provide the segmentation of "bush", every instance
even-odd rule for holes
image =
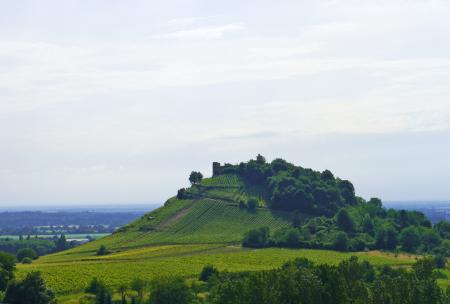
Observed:
[[[56,300],[54,295],[52,291],[46,288],[45,283],[41,276],[39,272],[31,272],[21,281],[11,281],[9,285],[4,298],[4,302],[11,304],[56,304]]]
[[[347,251],[349,246],[349,240],[347,234],[344,232],[341,231],[337,233],[334,240],[333,245],[336,250],[343,251]]]
[[[32,263],[32,259],[28,257],[26,257],[22,259],[21,262],[23,264],[30,264]]]
[[[256,198],[252,197],[247,200],[247,205],[249,210],[255,210],[257,208],[258,204],[258,200]]]
[[[355,227],[354,221],[353,220],[350,215],[346,209],[340,209],[337,214],[336,217],[336,222],[339,228],[344,231],[346,232],[350,232],[354,231]]]
[[[101,256],[106,255],[110,253],[107,249],[106,246],[102,245],[101,245],[99,249],[98,249],[96,253],[98,255],[96,256]]]
[[[193,303],[194,299],[194,296],[192,292],[182,279],[178,278],[164,278],[160,279],[154,283],[154,288],[150,295],[150,304],[186,304]]]
[[[446,267],[447,263],[447,257],[443,255],[437,255],[434,257],[435,263],[437,268],[442,269],[444,269]]]
[[[182,200],[187,198],[187,192],[185,188],[182,188],[178,190],[177,195],[177,199]]]
[[[400,235],[400,242],[402,246],[405,251],[414,252],[420,244],[421,242],[421,238],[417,228],[411,226],[407,228],[403,229]]]
[[[29,248],[22,248],[17,252],[16,257],[18,261],[23,262],[24,257],[25,258],[29,258],[31,260],[35,259],[38,257],[36,253],[33,249]]]
[[[220,272],[213,266],[211,265],[208,265],[204,266],[200,274],[199,279],[200,281],[204,281],[204,282],[208,281],[209,278],[214,275],[216,275]]]
[[[255,229],[248,231],[244,237],[242,245],[245,247],[258,248],[262,248],[267,246],[269,242],[269,228],[267,227],[261,227],[263,228]]]

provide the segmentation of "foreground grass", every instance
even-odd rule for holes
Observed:
[[[166,276],[175,274],[187,278],[197,277],[203,266],[207,264],[213,264],[221,270],[238,271],[248,271],[272,269],[281,266],[284,262],[299,257],[305,257],[317,263],[335,264],[354,255],[375,265],[409,265],[415,262],[415,257],[403,255],[396,257],[392,254],[376,252],[344,253],[324,250],[290,249],[274,248],[252,250],[242,248],[238,246],[194,244],[192,245],[172,245],[154,246],[130,250],[100,257],[92,256],[80,256],[76,259],[72,256],[58,256],[58,260],[51,256],[45,257],[32,264],[18,266],[18,276],[22,277],[28,272],[36,270],[41,272],[49,287],[61,296],[74,295],[83,291],[90,280],[94,277],[100,278],[113,288],[117,287],[121,283],[129,283],[134,278],[139,277],[149,281],[162,276]]]

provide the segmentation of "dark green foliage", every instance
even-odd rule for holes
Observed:
[[[19,262],[22,262],[24,258],[28,258],[32,260],[37,258],[37,254],[36,253],[33,249],[29,248],[22,248],[17,252],[16,257]]]
[[[70,247],[67,242],[66,238],[64,234],[62,234],[58,240],[57,238],[56,245],[56,251],[62,251],[68,249]]]
[[[154,283],[154,287],[150,295],[150,304],[186,304],[193,303],[194,299],[193,293],[181,278],[161,278]]]
[[[50,253],[55,252],[56,248],[55,241],[46,239],[37,238],[31,238],[27,240],[22,238],[18,240],[10,239],[0,239],[0,251],[8,252],[12,254],[16,254],[21,249],[26,248],[30,248],[34,250],[38,256],[44,255]]]
[[[200,281],[204,281],[204,282],[208,281],[209,278],[214,275],[216,275],[220,272],[213,266],[211,265],[208,265],[204,266],[200,274],[199,279]]]
[[[421,236],[417,228],[415,227],[408,227],[404,229],[403,230],[400,235],[400,243],[403,249],[406,251],[414,252],[420,246],[421,242]]]
[[[349,240],[347,234],[344,232],[341,231],[336,234],[333,246],[336,250],[343,251],[347,251],[349,247]]]
[[[94,294],[95,296],[95,304],[111,304],[112,302],[112,295],[111,291],[107,288],[103,281],[96,279],[98,278],[93,278],[86,289],[85,290],[86,293]]]
[[[188,198],[188,194],[185,188],[182,188],[178,190],[177,195],[177,199],[181,200],[186,199]]]
[[[252,211],[256,209],[258,205],[258,200],[256,198],[252,197],[250,197],[247,201],[247,205],[248,209]]]
[[[337,214],[336,217],[336,222],[339,228],[344,231],[346,232],[350,232],[354,231],[355,227],[354,221],[353,220],[346,209],[340,209]]]
[[[138,298],[140,303],[142,302],[147,285],[148,285],[147,282],[140,278],[135,278],[131,283],[131,289],[137,293],[138,294]]]
[[[437,231],[440,236],[445,239],[450,239],[450,222],[446,221],[440,221],[434,226],[434,230]]]
[[[32,260],[33,261],[31,258],[27,257],[26,257],[22,259],[21,262],[23,264],[32,264]]]
[[[269,228],[267,227],[262,227],[262,228],[251,230],[245,234],[243,242],[243,246],[247,247],[256,248],[261,248],[266,247],[269,243]]]
[[[272,242],[278,246],[282,247],[295,248],[300,248],[302,244],[300,232],[298,229],[294,228],[286,228],[288,229],[283,229],[276,232],[273,238]]]
[[[356,196],[354,186],[350,181],[337,178],[328,170],[319,172],[297,166],[278,158],[269,163],[259,154],[256,159],[237,165],[226,164],[217,171],[217,175],[224,174],[236,174],[244,180],[245,187],[264,189],[260,194],[271,209],[277,209],[293,212],[293,227],[299,230],[275,232],[275,236],[265,238],[257,231],[248,232],[242,245],[251,247],[278,246],[316,248],[331,249],[338,245],[341,250],[351,250],[378,249],[395,250],[401,247],[405,251],[448,255],[449,251],[450,224],[446,222],[441,222],[432,227],[430,222],[423,213],[415,211],[384,209],[380,198],[372,198],[367,202],[362,198]],[[302,223],[299,216],[295,216],[301,213],[313,216],[308,222]],[[343,234],[339,234],[338,243],[336,239],[338,232],[346,232],[348,242],[344,242]],[[246,205],[251,210],[254,204],[249,201]],[[240,207],[244,208],[244,203],[239,202]]]
[[[366,214],[363,219],[362,226],[362,231],[364,232],[372,235],[374,231],[374,223],[370,215],[368,214]]]
[[[322,173],[296,166],[281,159],[276,159],[269,163],[266,162],[263,156],[258,155],[256,159],[236,166],[228,165],[222,170],[222,174],[236,174],[242,177],[249,185],[263,187],[268,190],[267,195],[271,203],[272,208],[284,210],[300,210],[301,212],[312,213],[322,215],[331,215],[335,213],[339,207],[356,202],[353,185],[348,181],[342,180],[335,178],[331,172],[326,170]]]
[[[260,154],[258,154],[256,158],[256,162],[258,165],[262,165],[266,164],[266,160],[265,157]]]
[[[446,267],[447,263],[447,257],[441,254],[434,256],[435,262],[436,267],[440,269],[444,269]]]
[[[192,171],[189,177],[189,182],[193,185],[200,183],[203,178],[203,176],[201,172]]]
[[[396,270],[387,266],[377,271],[369,262],[359,262],[356,256],[342,262],[338,266],[322,265],[315,265],[304,259],[300,259],[287,263],[279,269],[275,270],[236,274],[228,273],[221,273],[218,282],[211,290],[209,300],[211,304],[258,304],[287,303],[310,304],[340,304],[357,303],[378,304],[382,303],[399,304],[439,304],[448,303],[448,297],[438,286],[433,276],[433,261],[428,259],[419,260],[413,267],[413,271],[408,271],[401,269]]]
[[[57,302],[54,295],[51,291],[47,289],[43,280],[41,277],[39,272],[30,272],[23,281],[16,281],[14,280],[9,283],[5,296],[4,302],[10,304],[53,304]]]
[[[96,254],[97,256],[101,256],[106,255],[110,253],[106,247],[107,246],[101,245],[97,251]]]
[[[0,252],[0,291],[2,291],[6,290],[7,285],[9,281],[13,279],[14,277],[15,264],[16,260],[14,256],[8,253]]]

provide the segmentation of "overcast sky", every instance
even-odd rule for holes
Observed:
[[[46,1],[0,1],[0,206],[15,205],[162,202],[187,183],[188,173],[195,168],[210,176],[212,161],[237,163],[261,153],[269,159],[281,157],[302,166],[319,170],[330,169],[338,176],[353,181],[358,194],[366,198],[377,196],[385,200],[450,200],[450,1],[428,0],[252,1],[122,1],[114,0]]]

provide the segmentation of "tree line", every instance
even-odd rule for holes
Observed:
[[[356,257],[352,257],[334,266],[325,264],[317,265],[303,257],[286,263],[277,269],[264,271],[244,272],[233,272],[221,271],[210,265],[204,267],[197,280],[184,280],[178,277],[165,277],[149,282],[137,278],[128,285],[121,284],[115,291],[109,288],[99,279],[93,279],[86,290],[91,295],[84,298],[81,303],[109,304],[113,303],[122,304],[126,303],[151,304],[273,304],[340,304],[357,303],[378,304],[382,303],[397,304],[450,304],[450,289],[444,290],[437,285],[437,278],[441,278],[445,275],[436,269],[436,261],[432,258],[419,259],[411,268],[393,268],[389,266],[375,266],[366,261],[361,261]],[[112,300],[114,291],[121,296],[117,300]]]

